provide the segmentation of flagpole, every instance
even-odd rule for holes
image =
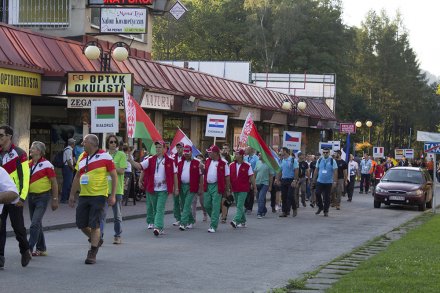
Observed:
[[[214,143],[212,144],[216,145],[216,137],[214,135]]]

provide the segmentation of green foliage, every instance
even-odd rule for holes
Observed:
[[[436,280],[437,274],[440,268],[440,240],[438,236],[440,232],[440,216],[436,216],[420,227],[411,231],[401,239],[392,243],[386,251],[382,252],[363,263],[353,272],[342,277],[328,292],[438,292],[438,285]]]
[[[407,31],[399,14],[392,20],[384,11],[378,12],[370,11],[360,27],[348,27],[341,22],[342,7],[340,0],[181,0],[189,10],[178,22],[168,14],[154,19],[153,44],[153,55],[156,60],[194,60],[251,61],[253,72],[299,73],[307,72],[311,74],[336,73],[337,78],[336,97],[336,113],[339,121],[372,120],[374,126],[370,129],[363,129],[352,138],[360,142],[363,136],[371,134],[371,144],[385,146],[386,154],[396,147],[415,146],[415,136],[409,137],[410,127],[414,134],[416,130],[435,131],[440,124],[439,111],[439,98],[435,94],[435,87],[427,84],[426,76],[421,74],[417,57],[409,43]]]

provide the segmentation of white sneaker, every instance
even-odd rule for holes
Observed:
[[[211,227],[211,228],[208,229],[208,232],[210,233],[214,233],[217,231],[215,229]]]
[[[154,227],[154,225],[152,224],[148,224],[147,229],[153,229]]]
[[[193,229],[193,224],[190,224],[186,226],[186,229]]]
[[[262,215],[258,215],[257,218],[258,219],[262,219],[264,217]]]
[[[247,227],[245,223],[239,223],[241,224],[237,224],[237,228],[246,228]]]
[[[177,221],[172,224],[174,226],[180,226],[180,221]]]
[[[180,225],[179,228],[181,231],[185,231],[185,227],[182,225]]]

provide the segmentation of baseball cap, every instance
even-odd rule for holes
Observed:
[[[220,153],[220,150],[218,146],[214,145],[212,145],[209,149],[205,150],[209,153],[213,152]]]
[[[183,148],[183,152],[184,154],[188,154],[192,152],[192,147],[189,145],[185,145]]]
[[[238,149],[234,152],[237,153],[242,156],[246,155],[245,154],[245,150],[241,148],[242,149]]]
[[[72,144],[76,143],[76,140],[72,138],[69,138],[68,140],[68,144]]]

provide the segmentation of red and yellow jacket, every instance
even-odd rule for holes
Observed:
[[[28,160],[26,152],[20,148],[12,144],[10,148],[1,158],[1,165],[9,174],[12,179],[16,185],[21,201],[25,201],[27,197],[29,189],[30,176],[30,172]],[[0,149],[0,154],[4,151]]]

